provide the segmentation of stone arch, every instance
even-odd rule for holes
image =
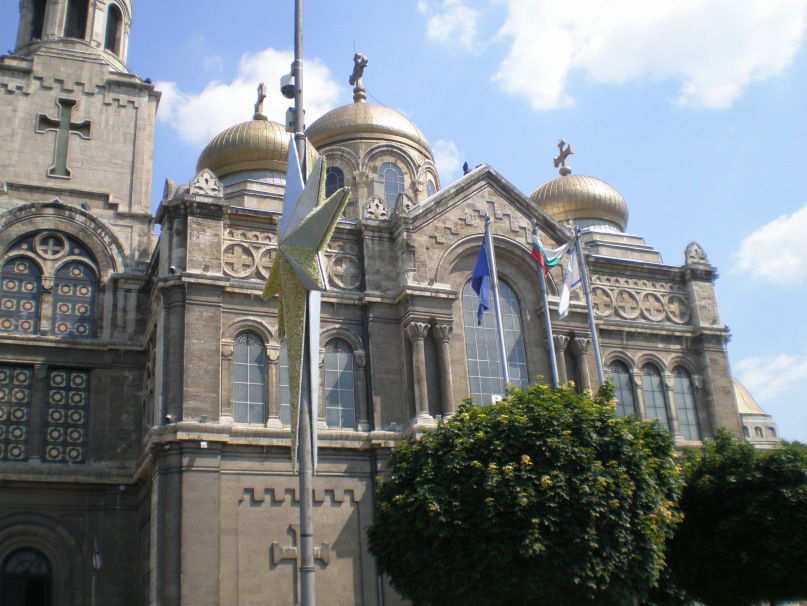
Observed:
[[[428,159],[426,159],[418,168],[417,179],[425,184],[428,178],[432,178],[434,182],[435,186],[438,191],[441,187],[439,173],[435,164],[435,163]]]
[[[360,159],[353,151],[348,148],[340,146],[334,146],[323,150],[322,155],[330,165],[331,159],[342,161],[354,173],[359,170],[360,163]]]
[[[324,350],[325,345],[330,341],[336,339],[341,339],[348,343],[351,347],[355,356],[359,355],[363,357],[365,350],[363,340],[353,331],[348,328],[340,326],[329,327],[323,330],[320,335],[321,351]]]
[[[603,364],[607,369],[614,362],[618,361],[624,363],[627,367],[629,371],[634,371],[639,369],[639,368],[633,358],[627,352],[619,351],[609,352],[604,356]]]
[[[101,281],[106,282],[112,274],[124,271],[126,265],[123,245],[110,228],[87,211],[54,200],[46,203],[30,203],[13,208],[0,215],[0,240],[3,244],[3,248],[27,234],[35,231],[44,230],[62,231],[85,245],[92,254],[98,266]]]
[[[672,373],[678,365],[688,371],[693,380],[698,373],[697,365],[688,357],[681,355],[676,355],[669,360],[667,371]]]
[[[415,180],[418,171],[417,164],[413,156],[405,149],[399,146],[387,143],[383,143],[374,146],[369,149],[362,155],[360,168],[365,171],[373,175],[378,171],[373,169],[373,164],[377,157],[386,153],[396,157],[404,163],[408,178],[410,184]]]
[[[34,513],[17,513],[0,518],[0,561],[17,549],[27,547],[36,549],[48,558],[52,567],[53,601],[54,606],[67,606],[83,602],[83,584],[81,580],[90,561],[90,554],[83,554],[80,540],[73,531],[51,517]]]
[[[267,321],[256,317],[248,317],[244,318],[239,318],[226,326],[222,333],[222,341],[232,344],[237,336],[244,332],[252,332],[261,338],[267,347],[272,346],[279,347],[279,340]]]
[[[641,372],[645,365],[651,364],[657,368],[663,377],[664,373],[669,372],[668,363],[661,357],[653,353],[644,352],[637,359],[635,368]]]

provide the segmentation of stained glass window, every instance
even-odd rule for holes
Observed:
[[[380,165],[378,175],[383,179],[384,185],[385,204],[390,211],[394,210],[398,195],[405,192],[403,172],[400,167],[391,162],[385,162]]]
[[[326,170],[326,197],[328,197],[338,190],[344,187],[344,174],[341,168],[333,166],[328,166]]]
[[[634,393],[633,381],[629,370],[626,364],[620,361],[614,361],[609,368],[610,379],[615,389],[615,396],[617,400],[617,414],[621,416],[637,415]]]
[[[326,417],[327,425],[331,427],[348,428],[356,428],[353,351],[348,343],[341,339],[333,339],[326,344],[324,359],[324,391],[326,407]]]
[[[691,378],[687,370],[681,367],[674,368],[674,397],[678,420],[681,433],[684,439],[689,440],[700,440],[702,436],[696,407],[693,387]]]
[[[9,461],[24,461],[28,459],[28,452],[31,410],[31,402],[33,379],[33,369],[29,367],[23,367],[3,365],[0,369],[0,460]]]
[[[68,262],[57,271],[54,286],[54,314],[53,323],[55,335],[78,338],[90,338],[94,336],[94,306],[97,284],[97,280],[94,273],[86,264],[79,262]]]
[[[476,403],[482,404],[491,403],[493,395],[505,396],[501,368],[495,315],[491,309],[483,315],[483,325],[477,325],[478,297],[468,281],[463,289],[462,302],[466,349],[471,395]],[[499,281],[499,290],[506,352],[511,385],[522,388],[527,386],[527,367],[519,303],[514,292],[506,283]]]
[[[646,364],[643,368],[643,375],[642,390],[644,398],[645,411],[647,418],[651,419],[656,418],[660,421],[661,426],[670,431],[670,424],[668,414],[664,387],[662,378],[659,369],[651,364]]]
[[[288,358],[287,346],[284,343],[281,347],[278,360],[279,404],[279,415],[281,423],[286,425],[290,425],[291,421]]]
[[[233,410],[235,422],[257,424],[264,424],[266,420],[265,403],[266,383],[265,379],[266,375],[265,347],[261,339],[253,333],[242,333],[236,338],[234,350]]]
[[[39,316],[41,273],[36,263],[23,257],[18,257],[10,260],[3,266],[0,276],[0,330],[26,334],[36,334],[38,330]]]
[[[47,382],[43,450],[45,462],[82,463],[86,461],[90,373],[85,370],[63,369],[51,369],[48,373]]]

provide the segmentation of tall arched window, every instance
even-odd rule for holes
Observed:
[[[107,12],[107,19],[105,41],[105,49],[119,55],[121,51],[120,47],[122,24],[122,16],[120,8],[113,3],[109,5]]]
[[[398,166],[391,162],[385,162],[380,165],[378,175],[383,179],[384,187],[385,204],[389,210],[393,210],[397,201],[398,195],[405,191],[403,170]]]
[[[97,279],[92,269],[84,263],[78,262],[68,262],[57,271],[54,283],[54,314],[53,323],[55,335],[78,338],[90,338],[94,336],[94,312],[97,284]]]
[[[501,369],[495,317],[492,312],[484,314],[482,326],[477,324],[478,297],[468,281],[463,289],[462,299],[464,328],[471,397],[479,404],[491,403],[493,395],[505,396]],[[510,381],[514,386],[522,388],[527,386],[527,374],[526,359],[519,303],[512,289],[505,283],[500,280],[499,289],[505,345]]]
[[[651,364],[646,364],[643,368],[643,378],[642,391],[644,399],[645,413],[649,419],[655,418],[659,419],[661,426],[670,431],[670,425],[667,408],[664,385],[660,372],[657,367]]]
[[[68,0],[67,11],[64,32],[64,36],[72,38],[85,39],[86,35],[89,6],[89,0]]]
[[[332,339],[326,344],[324,359],[324,390],[326,409],[326,420],[328,426],[342,428],[356,428],[353,351],[349,344],[341,339]]]
[[[33,367],[8,366],[4,365],[0,367],[0,429],[0,461],[24,461],[28,459],[31,411],[34,372]]]
[[[262,424],[266,423],[265,402],[266,387],[265,383],[266,371],[265,348],[261,339],[253,333],[247,332],[239,334],[236,338],[234,347],[233,402],[233,415],[234,421],[239,423]]]
[[[34,334],[38,333],[41,276],[41,272],[36,263],[29,259],[18,257],[8,261],[2,268],[0,275],[0,330],[28,334]]]
[[[290,396],[288,358],[288,352],[285,343],[281,347],[278,360],[279,404],[279,415],[281,423],[289,426],[291,422]]]
[[[12,605],[27,605],[46,606],[51,604],[52,580],[51,566],[47,558],[40,551],[30,548],[22,548],[14,551],[5,558],[0,575],[0,595],[3,599],[2,603]]]
[[[611,363],[609,369],[611,382],[613,383],[615,391],[615,396],[617,400],[617,414],[620,416],[636,415],[637,413],[634,396],[634,389],[632,377],[628,368],[624,362],[618,360]]]
[[[427,198],[428,197],[430,197],[436,193],[436,186],[434,182],[431,178],[429,178],[426,183]]]
[[[344,187],[344,174],[341,168],[334,166],[328,166],[326,172],[326,197],[330,196],[338,190]]]
[[[681,366],[674,368],[674,397],[678,420],[681,433],[684,439],[689,440],[701,440],[702,436],[696,406],[692,381],[689,372]]]
[[[755,433],[755,437],[760,439],[764,438],[764,436],[763,431],[761,427],[758,426],[754,428]]]
[[[31,26],[29,40],[40,40],[42,37],[47,0],[32,0],[31,5]]]

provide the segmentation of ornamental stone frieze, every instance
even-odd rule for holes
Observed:
[[[593,275],[592,280],[592,306],[597,317],[682,325],[688,323],[691,318],[690,305],[683,291],[676,285],[669,282],[644,280],[612,276]]]
[[[254,230],[229,228],[225,230],[222,254],[222,265],[225,275],[239,279],[266,280],[276,253],[276,237],[273,233]]]

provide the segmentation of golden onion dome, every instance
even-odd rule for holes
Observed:
[[[209,169],[220,179],[235,173],[254,170],[286,173],[289,135],[283,126],[256,113],[255,118],[228,128],[214,137],[201,153],[197,165],[197,172],[205,168]]]
[[[357,102],[336,108],[317,119],[306,131],[306,136],[318,150],[330,144],[359,139],[374,139],[409,144],[433,161],[432,152],[429,144],[422,132],[409,118],[394,110],[382,105],[357,101]]]
[[[562,174],[563,175],[537,188],[530,198],[552,218],[559,222],[569,219],[580,220],[601,221],[616,225],[622,232],[626,229],[629,215],[627,204],[619,192],[610,185],[596,178],[582,175]]]

